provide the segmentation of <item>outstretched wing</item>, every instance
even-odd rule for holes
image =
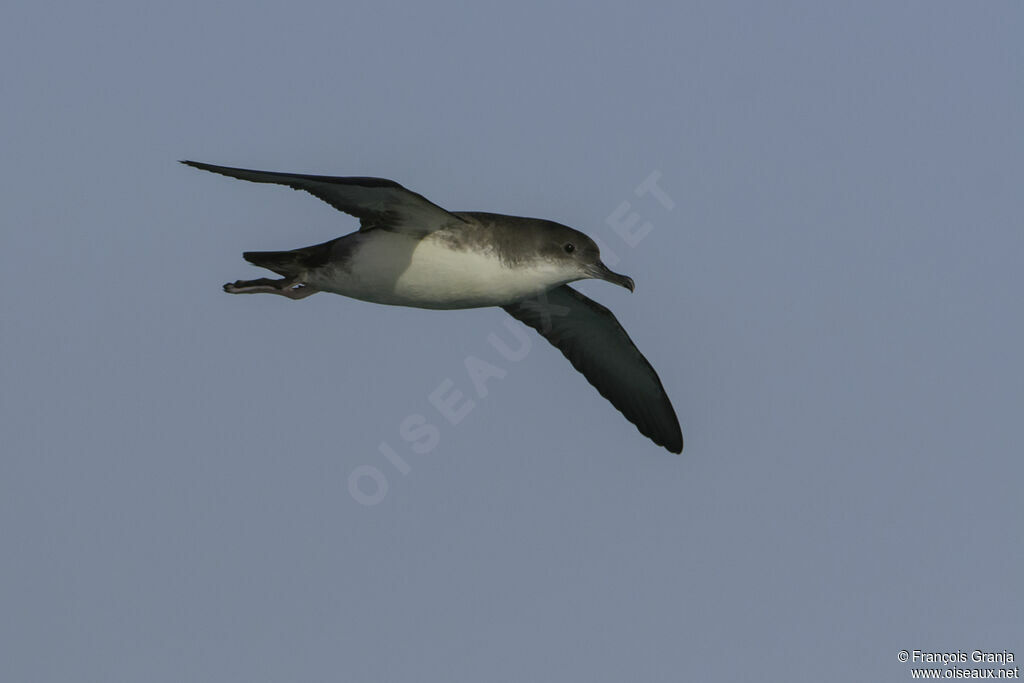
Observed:
[[[339,210],[360,218],[360,231],[380,229],[423,235],[434,231],[450,223],[465,221],[391,180],[368,177],[339,177],[259,171],[219,166],[187,160],[180,163],[200,169],[252,182],[280,184],[308,192]]]
[[[612,313],[606,308],[566,285],[548,291],[539,298],[527,300],[503,307],[509,314],[535,329],[566,356],[575,368],[585,376],[589,382],[647,437],[675,454],[683,450],[683,438],[675,412],[653,367],[639,351]]]

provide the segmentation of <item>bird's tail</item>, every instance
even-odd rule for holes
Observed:
[[[302,256],[294,251],[254,251],[243,253],[243,258],[254,265],[268,269],[283,276],[294,276],[303,269],[302,262]]]
[[[338,240],[332,240],[322,244],[286,251],[252,251],[243,253],[243,259],[255,265],[265,268],[285,277],[300,277],[304,272],[324,265],[330,257],[332,245]]]

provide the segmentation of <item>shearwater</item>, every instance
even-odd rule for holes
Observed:
[[[320,244],[288,251],[246,252],[242,256],[249,262],[277,273],[281,279],[240,280],[224,285],[224,290],[233,294],[270,293],[298,300],[319,292],[330,292],[374,303],[434,309],[455,309],[498,306],[541,334],[567,357],[571,364],[643,434],[673,453],[682,452],[683,440],[678,420],[657,374],[610,311],[566,284],[584,278],[598,278],[634,291],[633,279],[613,272],[601,261],[598,245],[585,234],[552,221],[479,212],[450,212],[391,180],[368,177],[341,177],[256,171],[183,160],[185,165],[248,181],[279,184],[303,190],[361,221],[359,231]]]

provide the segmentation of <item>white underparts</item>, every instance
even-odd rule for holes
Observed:
[[[580,277],[555,263],[538,260],[531,264],[510,266],[502,262],[494,251],[453,248],[443,240],[430,236],[420,239],[398,233],[377,230],[350,235],[347,239],[358,240],[345,264],[329,264],[305,274],[303,281],[318,289],[376,303],[439,309],[448,309],[503,305],[514,302]]]

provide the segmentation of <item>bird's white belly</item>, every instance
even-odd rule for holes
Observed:
[[[438,309],[448,309],[503,305],[534,295],[564,282],[553,268],[541,264],[525,267],[508,267],[492,252],[453,248],[441,239],[431,236],[416,240],[405,235],[382,231],[352,235],[360,241],[346,264],[338,266],[328,266],[309,275],[309,284],[326,291],[376,303]]]

